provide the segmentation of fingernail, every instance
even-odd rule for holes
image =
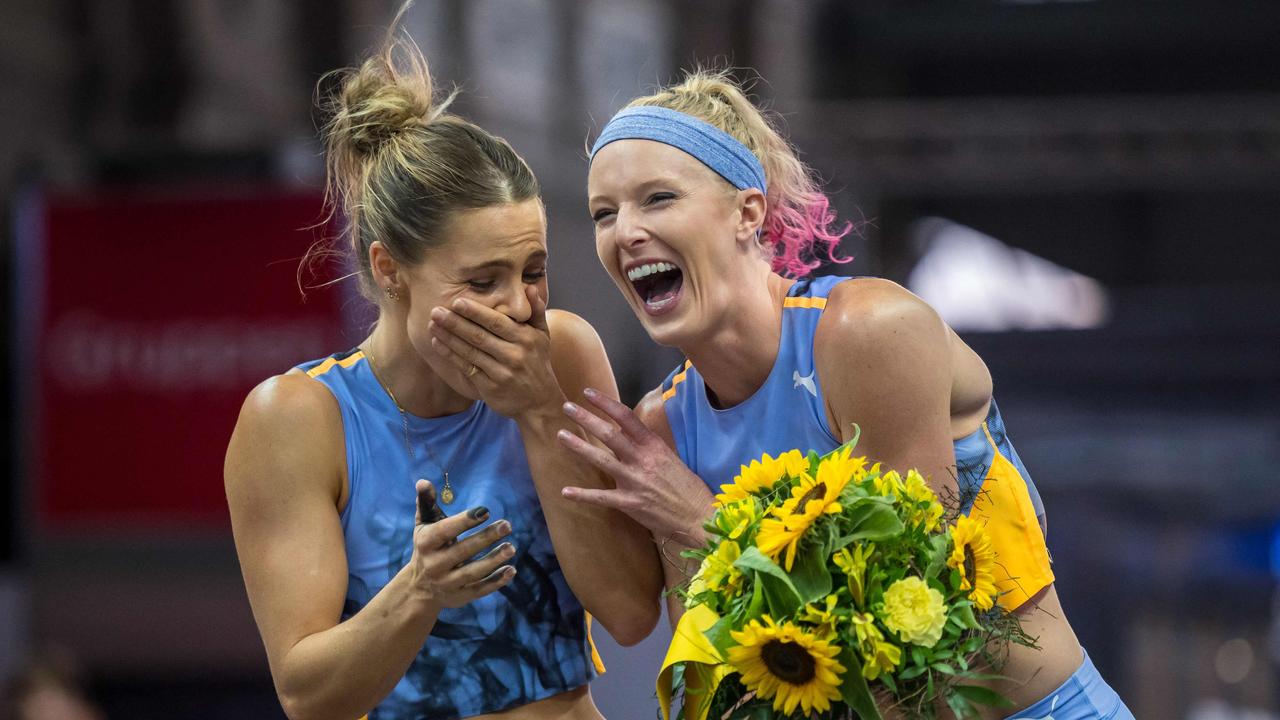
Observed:
[[[599,393],[595,389],[587,387],[583,390],[583,394],[588,397],[593,398],[597,397]]]
[[[499,531],[504,535],[509,534],[512,528],[510,522],[506,520],[503,520],[498,523]]]
[[[431,312],[431,317],[435,320],[439,320],[443,319],[446,315],[446,309],[439,307],[434,307]]]
[[[513,556],[516,551],[516,547],[511,543],[509,542],[504,544],[504,548],[503,552],[509,556]]]
[[[563,497],[572,499],[575,496],[576,492],[575,488],[569,487],[564,487],[561,491]]]
[[[557,438],[563,442],[568,441],[572,435],[569,431],[562,429],[557,432]]]
[[[452,307],[457,310],[460,310],[464,308],[466,304],[466,300],[458,299],[453,302]]]
[[[484,506],[478,506],[467,512],[469,517],[474,520],[481,519],[489,514],[488,508]]]
[[[563,406],[564,411],[570,414],[574,414],[578,412],[580,408],[574,402],[566,401]]]

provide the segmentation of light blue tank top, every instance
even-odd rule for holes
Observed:
[[[349,574],[343,620],[355,614],[411,559],[416,497],[415,480],[424,477],[438,484],[441,472],[432,455],[448,467],[455,500],[442,508],[450,516],[481,504],[489,509],[493,520],[505,518],[511,522],[517,574],[508,586],[457,609],[443,609],[425,645],[387,699],[368,715],[370,719],[460,718],[517,707],[582,686],[596,675],[583,609],[569,588],[556,559],[516,423],[477,401],[460,414],[431,419],[407,415],[410,442],[415,448],[412,462],[406,449],[400,413],[374,376],[363,353],[355,350],[297,366],[329,389],[338,401],[344,429],[350,499],[341,514]]]
[[[792,449],[825,453],[842,444],[828,424],[822,387],[815,370],[814,337],[830,290],[848,277],[826,276],[796,281],[784,301],[780,344],[776,361],[764,384],[750,397],[731,408],[717,409],[710,404],[703,378],[688,360],[663,382],[664,407],[680,458],[715,492],[738,474],[740,466],[765,453],[775,456]],[[979,493],[995,451],[981,429],[955,442],[960,511],[967,514]],[[1037,516],[1044,516],[1042,500],[1008,438],[997,405],[992,400],[987,423],[996,445],[1024,477]]]

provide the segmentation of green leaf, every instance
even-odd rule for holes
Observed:
[[[934,670],[949,675],[954,675],[957,673],[956,669],[947,663],[939,662],[935,662],[930,666]]]
[[[963,602],[957,604],[952,613],[952,617],[958,618],[964,628],[974,630],[979,630],[980,626],[974,614],[971,603],[967,602]]]
[[[867,541],[876,542],[899,536],[905,527],[892,506],[892,499],[881,497],[867,497],[856,500],[850,507],[844,508],[842,514],[842,526],[848,529],[837,539],[836,548],[845,547],[856,541]]]
[[[876,705],[866,681],[861,672],[861,663],[850,648],[845,647],[839,655],[839,661],[846,669],[840,689],[841,696],[845,703],[863,720],[883,720]]]
[[[764,606],[763,585],[758,580],[753,583],[753,590],[751,598],[746,608],[744,619],[747,620],[758,618],[762,613]]]
[[[956,693],[968,701],[999,708],[1008,708],[1013,707],[1013,702],[999,693],[986,687],[974,685],[957,685],[952,687]]]
[[[921,666],[917,665],[906,669],[898,674],[899,679],[904,680],[909,680],[917,677],[923,674],[928,670],[927,666]]]
[[[723,616],[715,624],[704,633],[708,640],[719,652],[722,658],[727,657],[729,648],[737,645],[730,634],[733,629],[733,618],[729,616]]]
[[[802,605],[800,595],[788,575],[779,566],[753,546],[745,551],[733,565],[739,569],[754,574],[756,580],[762,588],[765,603],[768,607],[770,614],[776,619],[784,618],[796,612]]]
[[[962,696],[954,692],[947,694],[946,700],[955,717],[962,720],[980,717],[974,705]]]
[[[831,574],[828,570],[822,546],[811,544],[806,548],[802,549],[798,555],[790,577],[802,603],[809,603],[823,598],[831,592],[832,586]]]
[[[929,578],[935,578],[944,566],[947,556],[948,538],[946,534],[933,535],[929,540],[929,548],[926,569],[924,577]]]
[[[920,666],[926,665],[923,648],[913,645],[910,650],[910,654],[913,664]]]

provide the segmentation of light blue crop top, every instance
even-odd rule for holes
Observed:
[[[696,367],[687,361],[671,373],[663,383],[664,407],[680,458],[717,493],[720,485],[731,482],[741,466],[767,452],[773,456],[791,449],[826,453],[842,444],[828,424],[821,384],[815,371],[814,336],[829,294],[835,285],[850,278],[827,276],[796,281],[784,301],[780,346],[774,365],[764,384],[750,397],[731,408],[717,409],[709,403],[706,387]],[[979,493],[995,452],[981,428],[954,443],[961,512],[968,513]],[[987,421],[995,446],[1012,462],[1025,480],[1037,516],[1044,516],[1043,502],[1008,438],[997,405],[992,400]]]
[[[410,442],[417,448],[412,462],[407,451],[400,412],[373,375],[363,353],[355,350],[297,366],[332,392],[340,407],[346,446],[349,500],[341,515],[349,573],[343,620],[359,612],[411,558],[417,478],[437,479],[442,475],[432,456],[448,467],[455,500],[441,509],[452,515],[483,504],[495,520],[505,518],[511,522],[517,574],[510,584],[461,608],[443,610],[420,653],[389,696],[369,715],[370,719],[457,718],[511,709],[588,684],[596,672],[583,608],[571,592],[556,559],[516,423],[477,401],[460,414],[430,419],[407,415]]]

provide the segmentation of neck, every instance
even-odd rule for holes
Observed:
[[[773,273],[767,271],[752,277],[751,282],[742,284],[730,312],[726,312],[714,332],[681,349],[698,369],[716,405],[722,408],[731,407],[747,399],[765,383],[776,362],[781,338],[782,304],[788,290],[794,282]]]
[[[374,330],[360,346],[368,359],[378,380],[401,410],[419,417],[440,417],[464,412],[474,401],[453,390],[423,359],[409,341],[403,316],[398,318],[384,309]]]

